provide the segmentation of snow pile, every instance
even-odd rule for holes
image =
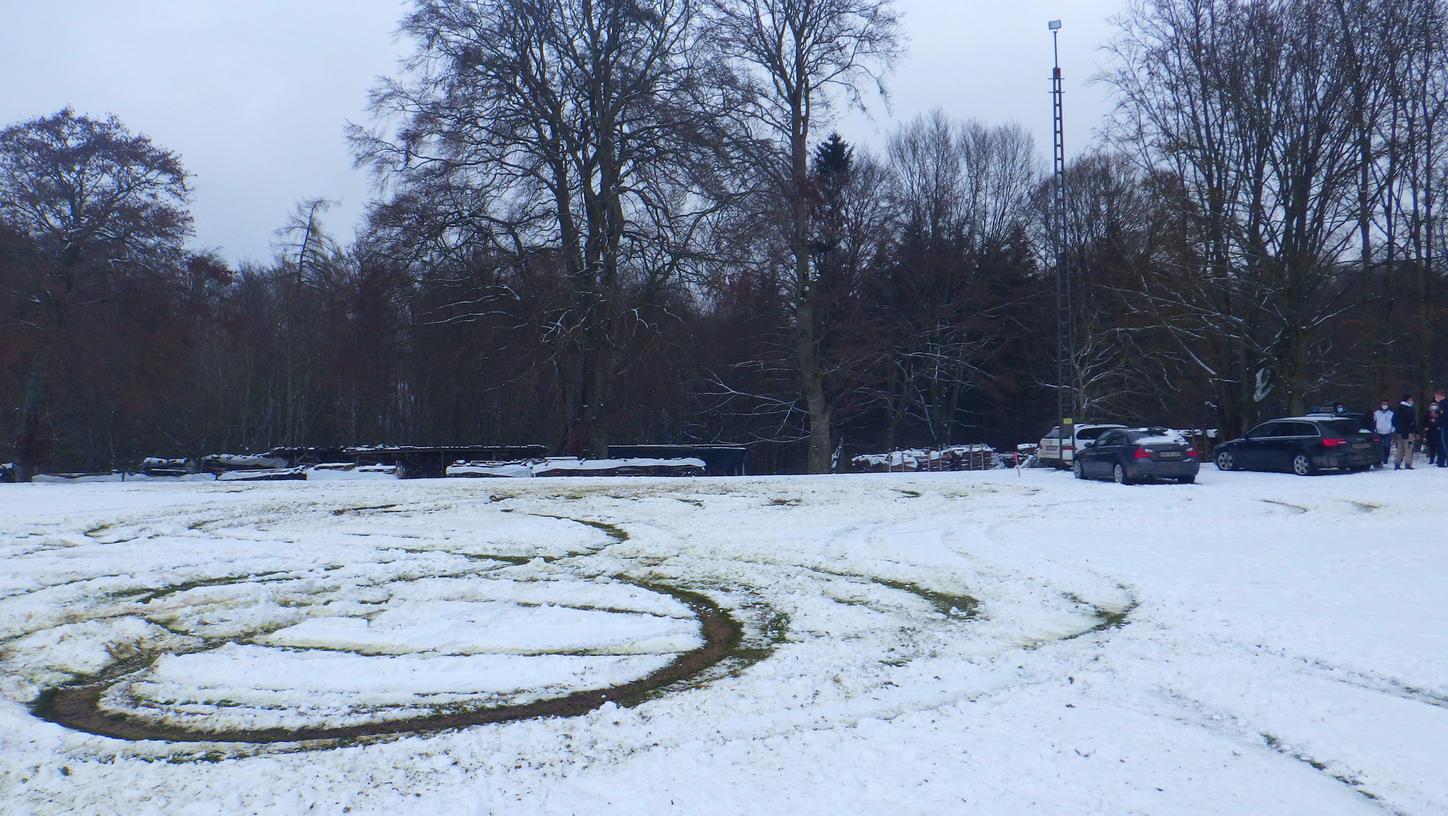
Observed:
[[[202,469],[209,471],[250,470],[261,470],[282,469],[290,467],[290,461],[284,458],[247,454],[235,454],[222,453],[206,455],[202,459]]]
[[[393,465],[357,465],[353,463],[321,463],[306,468],[307,480],[312,481],[357,481],[380,480],[395,480],[397,467]]]
[[[706,469],[705,461],[697,458],[643,458],[589,459],[566,457],[552,457],[543,459],[506,462],[483,462],[463,461],[455,462],[445,470],[448,477],[480,478],[516,478],[566,476],[703,476]]]
[[[224,471],[216,474],[216,481],[240,481],[244,482],[267,481],[299,481],[308,479],[308,469],[303,467],[292,467],[294,468],[245,469]]]
[[[192,460],[185,458],[146,457],[141,462],[142,469],[151,468],[186,468],[190,466]]]
[[[115,482],[119,482],[129,478],[136,478],[140,474],[127,474],[116,472],[114,473],[69,473],[37,474],[32,477],[32,482],[43,484],[51,484]]]
[[[857,471],[936,471],[983,470],[996,467],[995,452],[991,446],[976,444],[952,446],[940,449],[905,449],[885,453],[863,454],[852,457],[851,462],[852,468]]]
[[[452,464],[446,470],[446,476],[451,477],[484,478],[524,478],[533,476],[532,462],[478,462],[460,461]]]
[[[532,471],[535,476],[700,476],[705,474],[706,462],[697,458],[642,458],[592,459],[551,457],[532,465]]]

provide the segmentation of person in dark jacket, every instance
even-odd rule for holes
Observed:
[[[1442,421],[1440,403],[1436,401],[1429,403],[1423,427],[1423,432],[1428,464],[1437,465],[1448,453],[1443,452],[1442,443]]]
[[[1438,467],[1448,468],[1448,394],[1442,388],[1435,390],[1434,398],[1439,406],[1439,443],[1438,448],[1439,454],[1437,463]]]
[[[1395,452],[1394,463],[1395,469],[1413,469],[1413,458],[1418,437],[1418,422],[1413,397],[1405,394],[1399,405],[1393,410],[1394,442]]]

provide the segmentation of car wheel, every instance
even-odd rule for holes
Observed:
[[[1126,472],[1125,465],[1118,463],[1114,466],[1113,475],[1113,479],[1117,484],[1128,485],[1132,483]]]
[[[1182,484],[1195,484],[1196,476],[1188,476],[1186,477],[1182,477],[1178,480]]]
[[[1296,475],[1303,476],[1311,475],[1314,471],[1310,458],[1305,453],[1299,453],[1294,456],[1291,464],[1292,470]]]
[[[1083,466],[1079,459],[1076,459],[1073,464],[1073,473],[1076,479],[1084,480],[1086,477]]]
[[[1235,469],[1235,456],[1230,450],[1218,452],[1215,461],[1218,468],[1223,471],[1230,471]]]

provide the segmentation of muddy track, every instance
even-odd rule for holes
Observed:
[[[162,655],[204,652],[237,640],[233,637],[206,640],[194,648],[141,653],[96,673],[45,691],[31,706],[32,715],[77,731],[129,741],[150,740],[190,743],[326,743],[431,732],[541,717],[568,717],[586,714],[609,702],[624,706],[638,705],[674,687],[686,688],[695,683],[708,682],[706,671],[725,661],[751,664],[764,656],[743,647],[744,629],[738,621],[707,596],[658,581],[620,574],[611,576],[616,581],[674,598],[690,608],[700,626],[704,646],[678,655],[669,664],[644,677],[623,684],[574,692],[566,695],[521,704],[487,707],[447,706],[430,714],[342,726],[310,726],[295,728],[201,728],[165,723],[101,707],[106,692],[147,669]],[[246,575],[204,580],[148,592],[146,600],[201,586],[219,586],[258,576]],[[586,519],[529,514],[579,523],[607,534],[610,545],[628,541],[628,532],[616,526]],[[479,556],[511,564],[528,563],[530,556]],[[549,562],[591,554],[589,550],[542,558]],[[377,508],[344,508],[341,513]],[[452,574],[457,577],[475,572]]]
[[[675,598],[689,606],[700,623],[705,645],[682,655],[650,675],[625,684],[575,692],[565,696],[516,705],[450,711],[419,717],[335,727],[198,730],[148,720],[102,709],[99,701],[109,688],[148,666],[158,655],[139,661],[130,661],[103,674],[50,690],[38,698],[31,711],[35,716],[77,731],[124,740],[161,740],[175,742],[231,742],[261,744],[290,742],[350,740],[369,737],[431,732],[541,717],[568,717],[586,714],[610,701],[626,707],[642,703],[667,686],[690,679],[734,654],[743,636],[740,624],[707,596],[662,584],[619,577],[618,580]]]
[[[1287,748],[1275,735],[1265,732],[1260,735],[1265,746],[1275,752],[1305,765],[1344,786],[1353,793],[1368,801],[1391,816],[1408,816],[1405,812],[1384,801],[1382,797],[1366,788],[1362,780],[1332,771],[1327,764],[1304,753]]]

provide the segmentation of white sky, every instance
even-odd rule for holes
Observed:
[[[48,114],[68,104],[89,115],[117,114],[128,127],[179,153],[193,177],[197,248],[213,248],[230,261],[270,258],[278,227],[298,200],[314,196],[342,200],[325,221],[339,239],[348,240],[372,190],[368,173],[354,169],[343,131],[346,121],[367,122],[366,94],[377,76],[392,73],[405,45],[393,37],[405,0],[124,0],[9,0],[0,30],[0,126]],[[938,107],[950,115],[992,122],[1018,121],[1034,132],[1043,163],[1050,153],[1049,18],[1064,19],[1062,63],[1065,74],[1068,155],[1075,155],[1090,142],[1108,104],[1106,88],[1088,82],[1105,56],[1097,50],[1112,35],[1108,19],[1126,0],[897,0],[910,48],[889,82],[894,99],[888,112],[876,103],[869,116],[845,115],[838,126],[847,140],[877,146],[897,122]]]

